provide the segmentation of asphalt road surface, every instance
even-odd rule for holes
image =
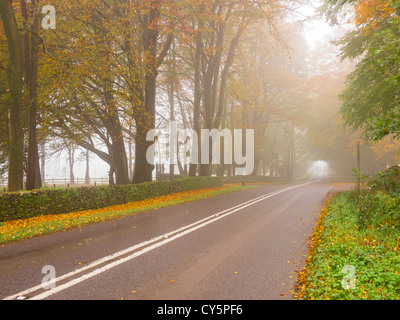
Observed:
[[[64,299],[85,300],[118,299],[215,300],[268,300],[291,299],[297,273],[304,265],[308,247],[308,238],[313,231],[325,198],[333,187],[326,183],[311,182],[285,185],[268,185],[149,212],[9,244],[0,247],[0,299]]]

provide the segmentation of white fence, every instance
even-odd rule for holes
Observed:
[[[108,185],[109,183],[109,178],[107,177],[103,177],[99,178],[90,178],[88,183],[85,182],[85,178],[75,178],[74,183],[72,184],[70,183],[70,179],[68,178],[47,178],[43,181],[42,182],[43,187],[50,187],[48,188],[57,187],[62,187],[91,186]],[[0,193],[6,191],[7,186],[8,182],[7,183],[7,178],[4,178],[0,177]]]
[[[109,183],[109,178],[107,177],[102,177],[100,178],[90,178],[88,182],[88,184],[85,180],[85,178],[76,178],[74,179],[74,183],[71,183],[69,178],[48,178],[46,179],[42,182],[43,186],[52,187],[62,187],[77,186],[82,185],[80,186],[85,186],[108,185]]]

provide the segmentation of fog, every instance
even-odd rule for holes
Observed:
[[[312,164],[308,170],[308,172],[310,175],[310,179],[313,180],[319,180],[328,179],[329,177],[329,167],[327,162],[320,160],[312,163]]]
[[[25,119],[22,131],[25,138],[22,161],[24,182],[34,175],[27,161],[35,156],[35,148],[28,146],[36,144],[43,184],[53,184],[55,180],[73,183],[90,177],[92,181],[120,184],[145,182],[162,175],[207,175],[230,176],[241,170],[241,163],[192,163],[191,168],[179,162],[171,166],[167,160],[153,166],[144,160],[151,144],[146,135],[153,129],[168,137],[169,123],[176,120],[178,129],[198,131],[204,130],[250,130],[254,135],[251,174],[292,181],[310,177],[318,180],[351,181],[357,164],[356,144],[361,143],[361,167],[364,172],[373,174],[398,162],[399,142],[391,136],[374,143],[366,139],[363,130],[353,130],[344,124],[340,95],[346,87],[348,77],[355,69],[358,59],[341,59],[340,46],[334,43],[356,27],[353,19],[331,23],[317,10],[325,1],[293,1],[278,5],[272,1],[260,2],[257,7],[226,0],[216,3],[200,14],[204,8],[195,6],[174,7],[178,15],[168,6],[158,8],[160,20],[154,22],[157,31],[154,38],[142,36],[153,32],[153,28],[139,23],[148,13],[142,7],[125,9],[126,19],[112,17],[104,30],[98,27],[105,19],[82,1],[71,7],[65,0],[56,0],[54,4],[54,28],[39,28],[37,32],[42,42],[38,44],[37,97],[33,100],[28,97],[29,90],[22,90],[22,102],[37,101],[37,114],[30,121],[36,122],[35,137],[30,139],[33,129],[28,129]],[[0,174],[4,185],[14,161],[9,161],[9,126],[13,132],[15,123],[7,123],[7,74],[8,48],[4,30],[0,28],[0,104],[1,108]],[[112,15],[111,4],[95,0],[93,4]],[[234,153],[220,143],[221,154]],[[184,143],[177,143],[177,153],[182,152]],[[156,42],[144,45],[143,40]],[[124,20],[132,22],[124,26]],[[136,6],[128,1],[127,6]]]

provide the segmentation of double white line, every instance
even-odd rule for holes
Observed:
[[[215,222],[254,204],[287,191],[307,185],[311,184],[312,182],[302,184],[278,190],[262,196],[253,199],[217,213],[191,224],[147,241],[145,241],[95,261],[85,266],[46,282],[47,287],[84,272],[91,269],[96,268],[90,272],[82,275],[67,282],[59,285],[51,289],[27,298],[31,300],[40,300],[48,297],[104,272],[155,249]],[[2,300],[13,300],[22,297],[28,296],[35,292],[44,289],[41,284],[5,298]]]

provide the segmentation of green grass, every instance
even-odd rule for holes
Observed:
[[[299,275],[299,290],[296,295],[300,299],[308,299],[381,300],[385,299],[394,300],[400,299],[400,257],[399,253],[400,235],[400,197],[393,198],[381,192],[374,193],[368,192],[358,198],[353,191],[336,195],[333,199],[323,210],[321,218],[311,239],[310,250],[306,268]],[[348,271],[344,271],[344,266],[350,266],[355,275],[350,275]],[[345,285],[351,285],[350,278],[354,279],[353,288],[345,289]]]

